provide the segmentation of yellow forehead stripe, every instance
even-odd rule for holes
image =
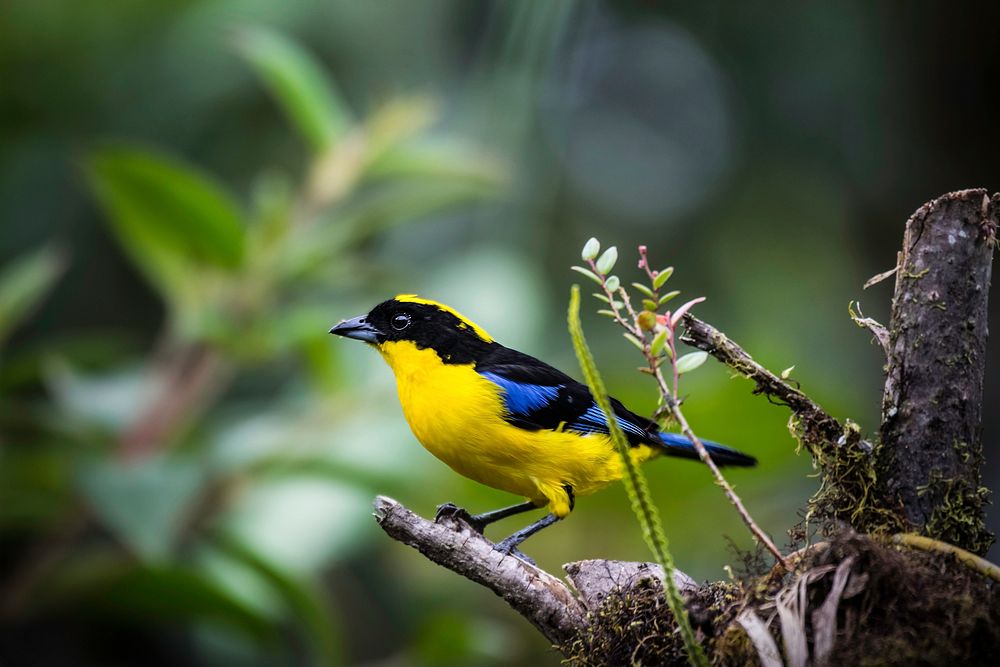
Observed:
[[[440,310],[448,313],[454,316],[460,321],[461,325],[469,328],[480,338],[484,341],[490,343],[494,342],[492,338],[486,331],[451,307],[432,300],[421,298],[414,294],[401,294],[394,297],[396,301],[404,303],[412,303],[432,306]]]

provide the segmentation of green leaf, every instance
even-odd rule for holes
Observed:
[[[613,269],[618,257],[617,249],[615,246],[611,246],[603,253],[597,261],[596,264],[597,271],[602,275],[606,275]]]
[[[618,290],[620,286],[620,281],[618,277],[613,275],[606,279],[605,286],[610,292],[614,292]]]
[[[285,36],[261,27],[243,28],[237,35],[236,45],[239,53],[251,64],[294,125],[316,153],[321,153],[331,147],[336,140],[346,132],[353,119],[347,106],[317,61],[294,41]]]
[[[654,279],[653,284],[654,289],[658,290],[664,285],[674,272],[674,267],[668,267],[658,273]]]
[[[592,293],[592,297],[593,296],[599,300],[607,304],[610,304],[611,302],[609,298],[606,295],[598,293]]]
[[[0,273],[0,344],[9,334],[39,303],[63,271],[65,262],[59,252],[50,247],[44,247],[39,250],[15,260]]]
[[[181,566],[143,566],[123,565],[118,561],[109,562],[105,560],[78,566],[70,573],[58,572],[53,587],[58,595],[79,600],[83,607],[101,613],[114,613],[128,619],[138,618],[179,623],[200,619],[221,623],[238,630],[260,643],[276,643],[279,637],[274,625],[201,573]]]
[[[657,308],[657,303],[650,299],[643,299],[643,303],[644,309],[651,312],[655,312]]]
[[[602,279],[591,271],[583,267],[578,266],[574,266],[569,267],[573,270],[587,277],[592,280],[599,285],[603,285],[604,283]]]
[[[622,335],[638,349],[642,352],[644,348],[644,343],[632,334],[627,332]]]
[[[100,150],[90,155],[85,164],[86,172],[91,188],[110,219],[113,229],[139,269],[145,271],[153,282],[166,289],[177,289],[182,282],[198,279],[189,272],[201,266],[212,266],[230,269],[240,266],[244,253],[245,231],[240,210],[232,198],[215,182],[186,164],[166,156],[130,147],[116,147]]]
[[[691,372],[701,366],[708,359],[708,353],[704,351],[696,351],[682,356],[677,359],[676,364],[677,372],[680,374]]]
[[[175,540],[205,475],[204,468],[191,461],[176,459],[153,458],[137,464],[124,464],[114,461],[105,461],[88,466],[82,472],[80,480],[81,488],[90,505],[106,527],[112,531],[137,555],[149,562],[166,562],[174,546]]]
[[[618,317],[614,311],[606,309],[601,309],[597,311],[598,314],[613,318]]]
[[[584,261],[590,261],[596,258],[600,251],[600,244],[598,240],[592,237],[585,244],[582,251],[581,256]]]
[[[680,294],[680,290],[674,290],[664,295],[659,298],[658,305],[661,306],[665,304]]]
[[[654,296],[652,290],[647,286],[637,282],[633,282],[632,286],[644,295],[650,298]]]
[[[663,352],[670,330],[665,328],[656,335],[651,343],[650,351],[653,356],[657,356]]]

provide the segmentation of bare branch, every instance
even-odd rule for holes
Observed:
[[[786,571],[790,571],[790,566],[776,545],[754,520],[735,491],[725,478],[713,460],[703,443],[694,433],[682,412],[678,403],[666,396],[672,413],[686,437],[691,441],[703,463],[708,467],[714,477],[717,484],[723,489],[725,494],[740,516],[742,520],[756,540],[769,551]],[[663,379],[658,371],[659,379]]]
[[[617,592],[627,591],[640,585],[643,580],[655,580],[661,584],[664,578],[664,570],[659,564],[644,562],[612,561],[597,559],[569,563],[563,566],[571,582],[580,595],[585,606],[590,611],[597,611],[607,598]],[[698,590],[698,584],[688,575],[675,568],[673,571],[675,583],[683,596]]]
[[[738,345],[713,326],[687,313],[683,319],[685,331],[681,338],[683,342],[705,351],[743,376],[754,381],[757,393],[762,393],[787,405],[792,411],[798,421],[804,444],[811,448],[818,447],[826,443],[834,443],[846,432],[842,425],[805,394],[759,364]]]
[[[432,561],[450,570],[492,590],[529,621],[551,642],[562,645],[572,639],[585,622],[585,607],[561,580],[513,556],[507,556],[493,549],[494,544],[459,519],[445,517],[438,523],[420,517],[394,500],[384,496],[378,496],[374,503],[376,520],[385,532],[394,539],[415,548]]]
[[[593,559],[563,565],[578,596],[560,579],[518,558],[501,554],[493,549],[494,544],[456,517],[446,517],[437,522],[420,517],[396,501],[380,495],[374,501],[376,521],[390,537],[416,549],[432,561],[493,591],[535,626],[550,642],[565,647],[588,625],[587,612],[598,610],[608,597],[628,592],[650,579],[663,580],[663,568],[654,563]],[[685,573],[674,568],[674,580],[683,595],[691,594],[698,590],[698,584]]]

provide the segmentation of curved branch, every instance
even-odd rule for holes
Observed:
[[[443,517],[439,522],[422,518],[391,498],[379,496],[374,500],[375,516],[381,528],[392,538],[418,550],[430,560],[493,591],[530,622],[551,642],[559,646],[568,646],[589,624],[588,612],[596,612],[610,596],[626,593],[650,580],[664,581],[663,567],[653,563],[593,559],[564,564],[572,589],[560,579],[518,558],[504,555],[494,550],[492,542],[455,517]],[[690,595],[699,589],[697,583],[684,572],[674,569],[674,580],[683,595]]]
[[[759,364],[737,344],[716,328],[690,314],[683,316],[685,331],[680,340],[686,343],[707,352],[719,361],[756,383],[756,393],[762,393],[787,405],[798,419],[804,444],[814,448],[826,443],[835,443],[843,436],[847,435],[843,426],[808,396]]]
[[[422,518],[391,498],[379,495],[375,500],[375,517],[380,526],[392,538],[417,549],[430,560],[493,591],[535,626],[553,644],[567,644],[585,623],[586,609],[561,580],[514,556],[507,556],[493,549],[494,544],[459,519],[445,517],[436,522]]]

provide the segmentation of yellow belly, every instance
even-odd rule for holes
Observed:
[[[576,495],[586,495],[622,477],[622,465],[612,443],[604,434],[581,435],[576,433],[547,430],[529,431],[510,425],[503,418],[505,411],[500,388],[476,373],[472,365],[444,364],[432,349],[421,350],[408,341],[384,344],[380,350],[395,373],[400,401],[406,418],[415,436],[428,451],[462,475],[489,486],[523,496],[541,505],[547,504],[552,512],[561,517],[570,512],[570,500],[564,486],[570,486]],[[633,458],[641,462],[656,454],[650,447],[632,447]]]

